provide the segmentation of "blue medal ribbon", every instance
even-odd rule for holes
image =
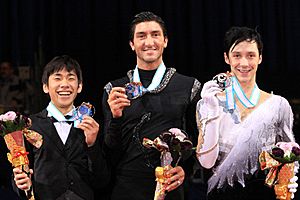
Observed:
[[[52,102],[50,102],[47,107],[46,109],[48,112],[48,116],[51,117],[55,118],[58,122],[62,122],[73,121],[74,123],[73,122],[74,127],[78,127],[77,126],[80,122],[80,121],[75,119],[74,115],[75,107],[73,107],[72,116],[68,119],[66,119],[64,115],[58,110]]]
[[[59,122],[67,121],[71,121],[72,120],[67,120],[63,114],[58,110],[52,102],[50,102],[47,107],[46,109],[48,112],[49,113],[48,116],[53,117]]]
[[[238,81],[235,76],[231,77],[232,84],[231,86],[226,88],[225,90],[226,94],[226,104],[228,109],[235,109],[236,107],[236,105],[234,97],[236,96],[242,104],[244,107],[249,108],[256,106],[260,98],[260,90],[257,85],[255,82],[255,84],[250,97],[248,99]]]
[[[143,87],[147,91],[151,91],[157,88],[161,82],[163,78],[164,74],[166,70],[166,68],[163,62],[162,62],[157,69],[151,83],[147,88]],[[141,82],[140,79],[138,70],[138,66],[135,67],[133,74],[133,82]]]

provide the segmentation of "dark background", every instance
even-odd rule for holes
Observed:
[[[223,37],[226,30],[232,25],[256,27],[261,34],[264,42],[263,61],[259,68],[257,80],[259,87],[263,90],[284,96],[289,99],[299,98],[300,94],[297,89],[300,67],[298,63],[300,52],[300,2],[296,0],[195,0],[111,0],[71,0],[67,1],[57,0],[25,0],[27,1],[9,0],[0,2],[0,60],[11,60],[15,66],[24,65],[31,65],[33,85],[37,85],[39,92],[41,87],[40,83],[42,67],[56,55],[68,54],[78,60],[82,67],[84,75],[84,91],[78,98],[93,102],[99,111],[102,88],[108,81],[122,76],[130,69],[134,68],[136,63],[135,56],[130,49],[128,42],[128,34],[129,24],[133,16],[138,12],[148,10],[160,15],[166,21],[169,37],[169,43],[164,55],[164,62],[169,67],[174,67],[181,73],[196,77],[203,83],[218,73],[229,69],[223,61]],[[46,103],[42,103],[38,110],[44,107]]]
[[[104,85],[109,81],[125,75],[128,70],[134,68],[136,63],[135,55],[130,49],[128,42],[129,23],[134,15],[141,11],[151,11],[162,17],[167,25],[169,40],[168,46],[164,54],[164,61],[167,67],[175,67],[179,73],[195,77],[202,83],[210,79],[217,73],[226,71],[230,68],[223,62],[223,37],[226,30],[232,26],[246,26],[257,29],[261,34],[264,42],[263,61],[258,70],[257,79],[258,86],[263,90],[286,97],[291,104],[295,115],[294,133],[299,140],[299,116],[300,110],[299,75],[300,67],[298,63],[300,56],[300,1],[296,0],[68,0],[1,0],[0,5],[0,61],[9,60],[13,62],[14,66],[29,65],[31,70],[31,82],[36,88],[35,104],[30,111],[36,112],[48,105],[48,100],[42,93],[40,80],[43,66],[57,55],[67,54],[78,60],[82,67],[84,79],[84,89],[77,99],[77,103],[88,101],[96,106],[96,118],[101,122],[101,99]]]

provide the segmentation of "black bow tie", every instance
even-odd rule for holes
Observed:
[[[59,122],[57,119],[52,116],[50,118],[52,122],[52,123]],[[68,121],[63,121],[69,124],[72,124],[73,122],[74,121],[70,121],[66,120]],[[66,115],[65,118],[68,119],[72,118],[72,116],[68,115]]]

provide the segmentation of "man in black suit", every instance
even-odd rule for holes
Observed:
[[[33,185],[35,199],[67,199],[78,200],[82,199],[89,200],[94,200],[93,190],[103,187],[108,181],[110,177],[106,163],[102,156],[101,148],[98,139],[99,125],[91,116],[85,116],[79,120],[76,114],[76,110],[73,104],[77,94],[81,92],[82,88],[82,73],[78,62],[68,56],[57,56],[50,61],[46,66],[44,70],[42,79],[44,92],[49,94],[51,101],[45,110],[30,117],[32,121],[32,125],[31,129],[42,135],[43,139],[43,145],[39,148],[28,145],[30,160],[30,166],[33,170],[31,179],[18,168],[14,168],[14,179],[17,187],[22,190],[27,190]],[[67,115],[71,115],[71,120],[67,120]]]

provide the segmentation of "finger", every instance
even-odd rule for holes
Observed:
[[[290,179],[290,182],[294,183],[295,182],[299,179],[297,178],[299,177],[295,176],[294,177]]]
[[[27,187],[26,185],[30,183],[30,178],[24,173],[22,174],[20,174],[14,177],[14,180],[16,184],[20,189],[25,189],[23,188]]]
[[[289,189],[296,189],[298,186],[298,184],[296,183],[289,183],[288,186]]]
[[[82,123],[81,123],[77,125],[77,128],[81,129],[85,132],[89,130],[87,125],[86,125]]]
[[[182,181],[178,180],[177,179],[176,181],[172,182],[171,186],[172,184],[174,188],[176,188],[182,184]]]
[[[123,87],[113,87],[110,93],[114,92],[125,93],[125,88]]]
[[[169,181],[170,179],[169,184],[175,182],[179,183],[183,182],[184,179],[182,175],[181,177],[179,174],[177,174],[173,176],[169,179]]]
[[[177,167],[171,169],[166,172],[166,175],[170,177],[170,178],[167,179],[167,183],[169,184],[175,181],[178,181],[183,182],[185,175],[184,171],[181,167],[177,166]]]
[[[207,94],[214,95],[223,91],[220,87],[212,87],[207,90]]]
[[[18,168],[14,168],[13,171],[14,174],[17,175],[15,174],[20,174],[24,172],[22,170]]]
[[[213,92],[216,93],[221,92],[223,91],[215,81],[209,81],[211,82],[206,85],[204,85],[202,91],[201,90],[201,95],[202,97],[210,94]]]
[[[210,80],[208,81],[203,85],[205,85],[209,87],[216,86],[217,88],[218,85],[216,81],[214,80]]]
[[[23,179],[29,176],[24,172],[22,170],[22,172],[14,175],[14,180],[18,180]]]
[[[89,124],[91,123],[83,122],[85,123],[81,123],[77,125],[77,129],[78,128],[82,129],[86,134],[86,132],[90,132],[97,133],[99,131],[99,127],[95,125]]]
[[[184,172],[181,166],[178,166],[170,168],[167,172],[171,174],[179,173],[180,172]]]
[[[116,87],[118,88],[113,88],[110,93],[109,95],[109,99],[114,99],[124,97],[122,98],[127,98],[127,95],[125,93],[125,89],[120,87]]]
[[[112,102],[109,104],[110,108],[114,110],[123,108],[127,106],[130,106],[130,101],[126,99],[126,101],[118,100],[116,100]]]
[[[114,93],[109,96],[107,102],[108,100],[108,104],[109,103],[115,100],[128,100],[129,101],[127,97],[127,95],[120,93]]]
[[[29,179],[27,176],[25,177],[19,178],[21,177],[16,178],[15,182],[19,185],[22,185],[27,183]]]
[[[95,127],[93,128],[99,127],[99,126],[98,122],[93,119],[92,117],[88,116],[84,116],[84,117],[81,122],[82,123],[88,126]]]
[[[26,178],[25,174],[19,174],[14,176],[14,181],[16,182]]]
[[[297,191],[297,189],[289,189],[289,192],[294,193],[298,192]]]
[[[30,188],[31,184],[29,178],[25,178],[27,179],[23,179],[22,181],[17,181],[16,184],[18,188],[24,190],[28,190]]]
[[[167,191],[171,191],[175,189],[181,185],[182,183],[182,182],[178,180],[176,181],[175,181],[168,185],[166,188]]]
[[[113,100],[109,102],[108,103],[110,107],[110,109],[120,109],[122,107],[128,106],[130,105],[130,101],[127,99],[123,98],[119,98],[114,100]]]

